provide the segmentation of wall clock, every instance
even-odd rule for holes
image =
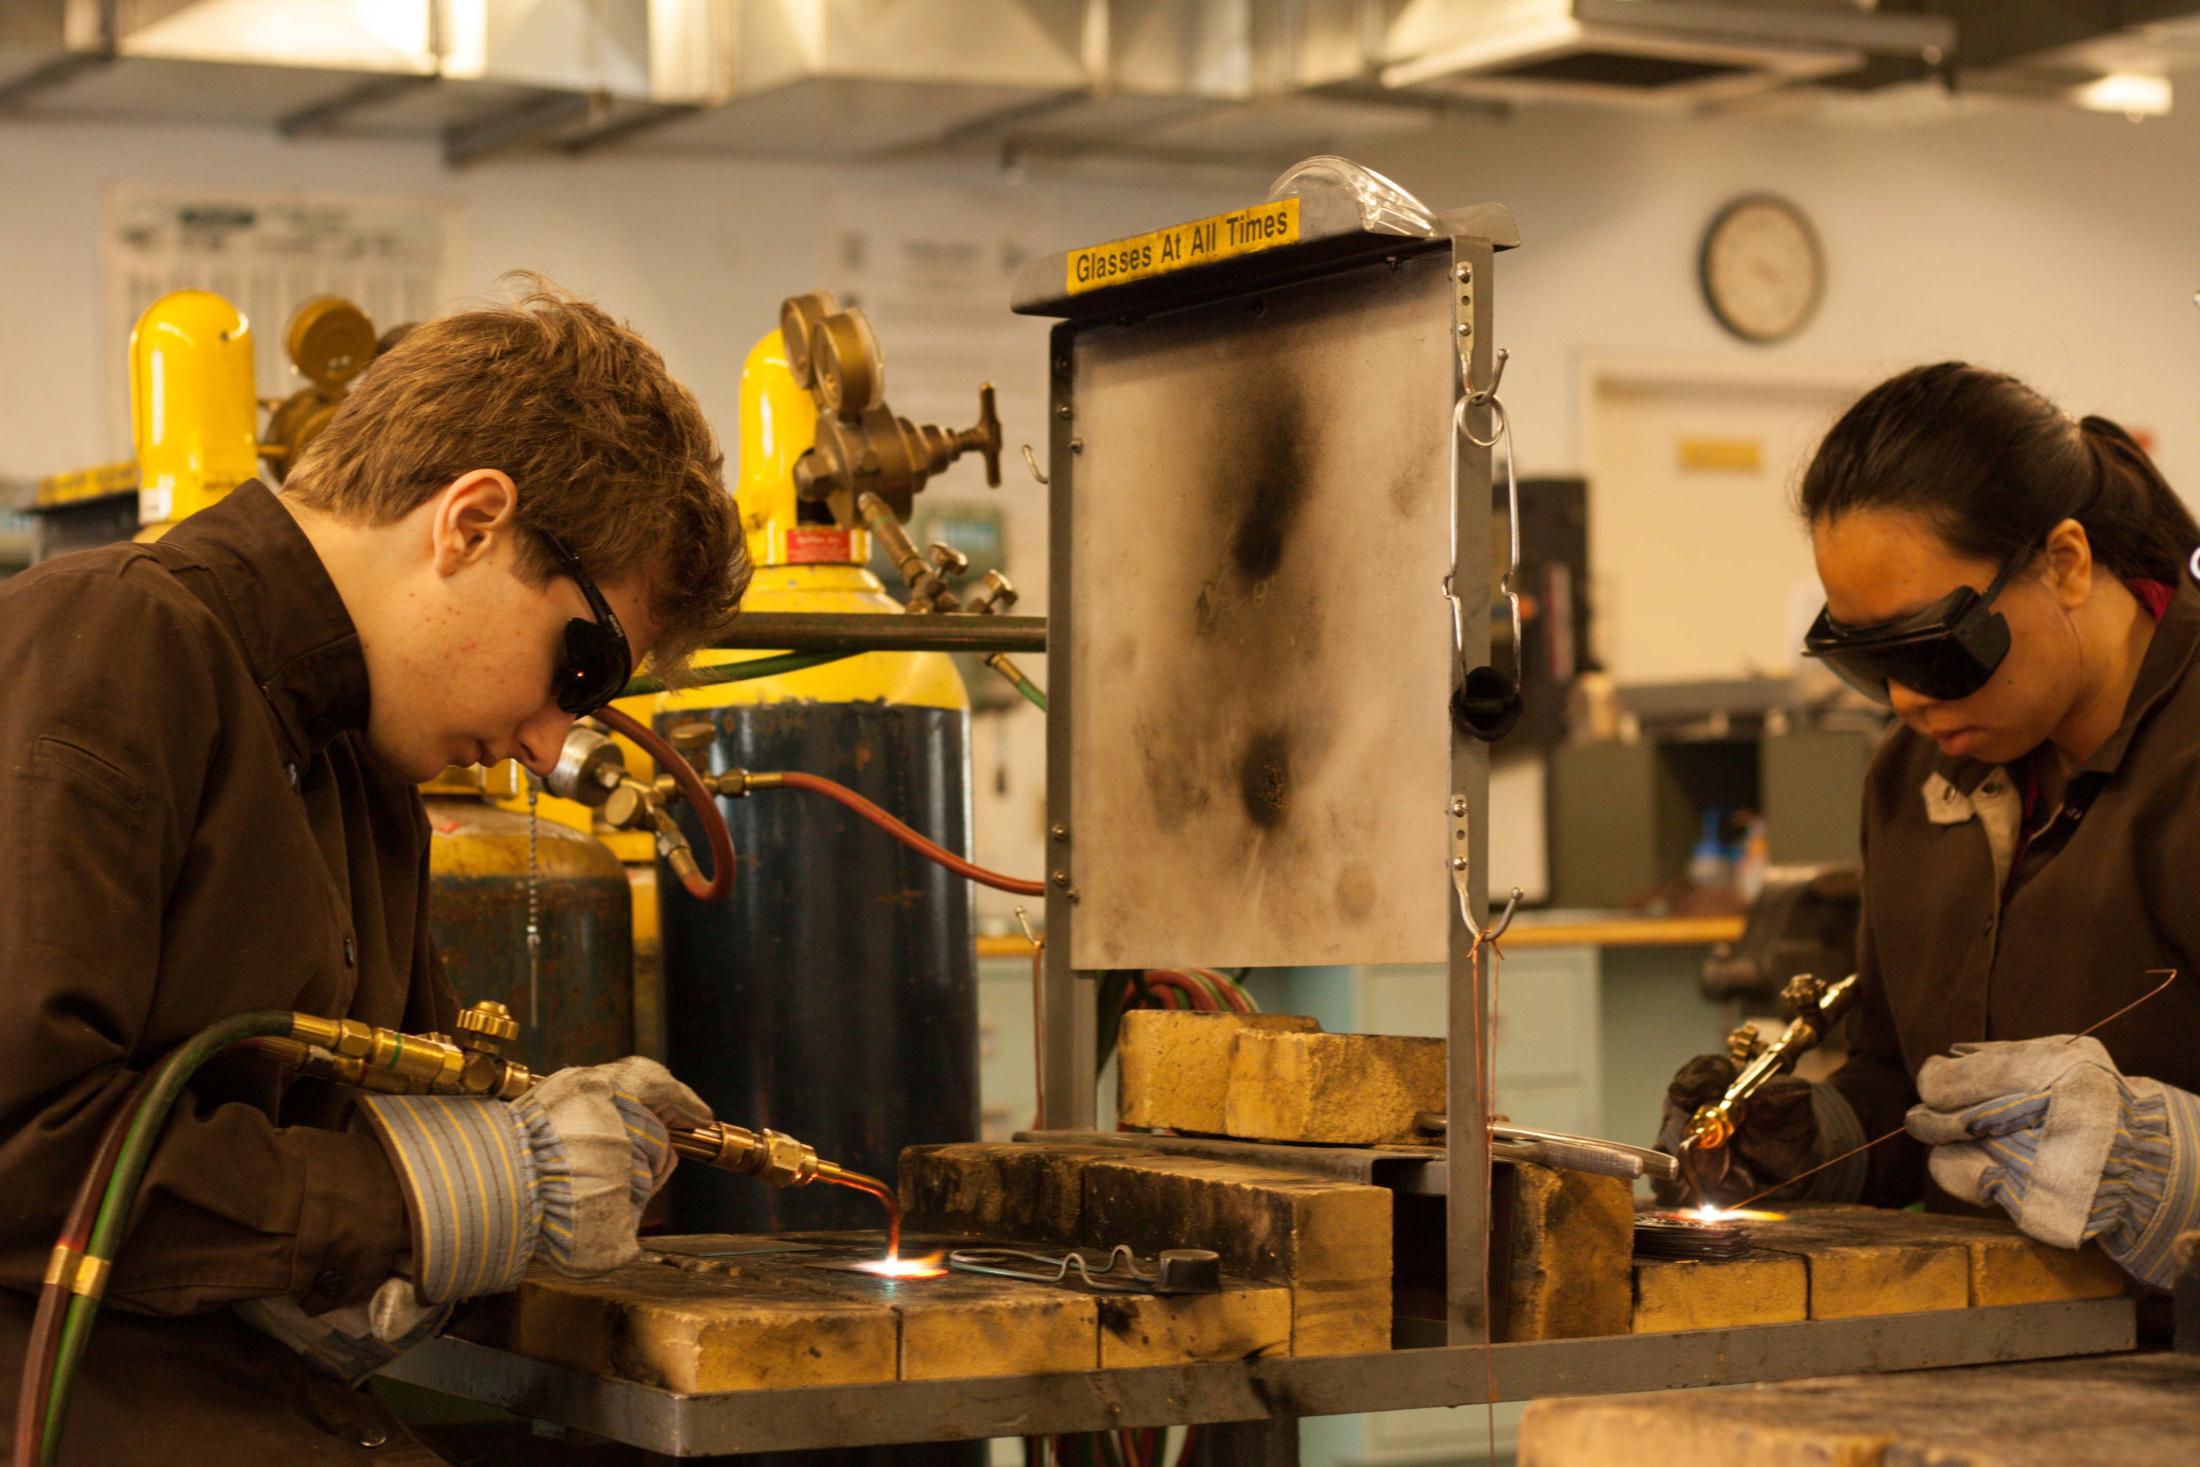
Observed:
[[[1720,325],[1747,342],[1769,344],[1791,338],[1809,322],[1823,297],[1826,264],[1819,240],[1807,217],[1793,203],[1772,194],[1750,194],[1734,200],[1720,210],[1705,230],[1699,257],[1699,280],[1707,303]]]

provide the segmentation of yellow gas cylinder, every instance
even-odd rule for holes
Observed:
[[[740,856],[728,898],[703,905],[660,867],[661,960],[669,1063],[716,1107],[798,1135],[849,1167],[890,1176],[904,1146],[974,1139],[977,1133],[975,961],[971,888],[829,801],[786,789],[719,802]],[[796,673],[662,694],[629,709],[662,732],[696,720],[711,724],[710,767],[809,771],[848,784],[950,849],[969,853],[969,701],[951,658],[944,653],[866,653]],[[793,466],[815,439],[816,406],[791,374],[780,332],[770,332],[750,351],[742,374],[739,496],[756,573],[743,607],[751,612],[902,613],[867,568],[868,534],[800,518]],[[674,1183],[673,1218],[680,1230],[737,1232],[872,1225],[860,1202],[822,1195],[838,1189],[767,1189],[727,1184],[724,1175],[692,1168]],[[732,651],[704,654],[715,663],[769,654]],[[701,828],[683,811],[690,839],[701,849]]]
[[[522,1025],[515,1056],[541,1074],[568,1064],[604,1063],[635,1051],[629,880],[619,858],[592,835],[550,818],[538,820],[495,803],[521,794],[517,765],[508,762],[489,769],[453,768],[421,788],[431,828],[430,929],[455,992],[504,1002]],[[531,885],[540,939],[539,962],[531,962],[528,939]]]
[[[139,470],[139,541],[155,540],[176,522],[213,503],[258,472],[258,407],[250,326],[243,314],[225,298],[205,290],[178,290],[165,295],[142,314],[132,332],[128,352],[133,436]]]

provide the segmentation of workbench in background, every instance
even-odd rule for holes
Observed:
[[[1520,1467],[1658,1467],[1679,1461],[1694,1467],[1891,1467],[2073,1467],[2109,1463],[2119,1467],[2188,1467],[2200,1454],[2200,1356],[2151,1354],[1731,1387],[1705,1391],[1537,1402],[1529,1408],[1520,1436]]]

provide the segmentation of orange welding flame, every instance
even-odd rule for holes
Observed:
[[[945,1255],[939,1251],[923,1256],[904,1259],[896,1253],[890,1253],[883,1259],[858,1265],[862,1270],[880,1277],[894,1280],[939,1278],[949,1272],[944,1263]]]

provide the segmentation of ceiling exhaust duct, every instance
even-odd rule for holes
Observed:
[[[713,151],[850,159],[868,158],[932,147],[1007,116],[1050,108],[1087,91],[1087,28],[1103,0],[961,0],[952,4],[914,4],[904,0],[743,0],[732,11],[723,96],[718,105],[653,131],[653,145]]]
[[[1939,57],[1955,40],[1955,25],[1945,18],[1799,0],[1505,0],[1466,6],[1428,0],[1390,0],[1370,67],[1385,88],[1509,101],[1562,100],[1631,107],[1690,110],[1856,71],[1877,54]]]

